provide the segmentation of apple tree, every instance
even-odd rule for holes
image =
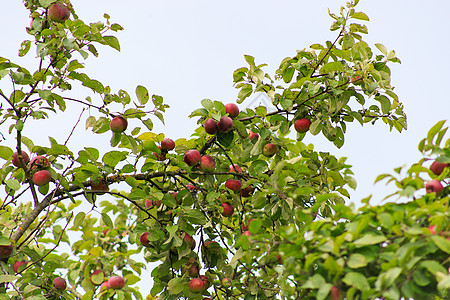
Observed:
[[[245,55],[246,66],[237,69],[233,75],[239,105],[255,94],[264,93],[272,102],[273,108],[262,106],[240,110],[236,104],[204,99],[190,115],[199,125],[190,137],[175,140],[153,130],[153,121],[163,121],[167,106],[160,97],[139,84],[133,93],[110,87],[82,72],[90,56],[98,56],[102,45],[120,51],[120,43],[113,33],[123,29],[106,14],[103,21],[87,24],[80,19],[69,0],[28,0],[23,2],[32,19],[26,30],[31,37],[20,45],[19,56],[37,54],[37,69],[26,68],[7,58],[0,58],[2,143],[0,147],[2,195],[0,201],[0,299],[199,299],[398,299],[402,298],[427,299],[446,298],[450,287],[450,250],[449,187],[450,140],[443,142],[446,131],[443,121],[436,124],[419,146],[424,158],[407,170],[396,169],[394,175],[380,175],[377,180],[386,180],[399,188],[396,194],[407,200],[371,206],[367,198],[359,211],[345,203],[357,183],[346,160],[302,142],[305,136],[321,134],[337,147],[343,146],[347,123],[357,122],[362,125],[379,121],[399,131],[406,129],[406,116],[390,81],[390,64],[400,62],[393,51],[378,43],[372,47],[365,42],[367,15],[356,10],[358,0],[349,1],[337,14],[329,12],[336,39],[312,45],[284,59],[274,74],[268,74],[255,57]],[[30,128],[48,119],[56,119],[79,109],[90,113],[88,118],[79,117],[93,134],[112,136],[108,145],[69,146],[77,126],[69,130],[67,141],[49,136],[47,144],[38,144],[37,139],[26,135]],[[149,295],[141,295],[138,285],[149,280],[140,276],[144,268],[151,268],[153,284]]]

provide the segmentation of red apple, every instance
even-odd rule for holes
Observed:
[[[250,197],[253,193],[255,189],[253,186],[250,185],[246,187],[241,189],[240,191],[240,195],[243,197]]]
[[[21,164],[20,164],[18,152],[15,152],[12,156],[12,164],[17,167],[21,167]],[[25,165],[29,163],[30,160],[28,154],[24,151],[22,151],[22,157]]]
[[[145,201],[145,206],[147,209],[151,208],[155,206],[158,208],[161,206],[161,200],[157,200],[147,199]]]
[[[48,184],[51,180],[51,174],[49,171],[45,170],[39,170],[41,171],[37,171],[32,177],[32,180],[34,184],[38,186],[42,186]]]
[[[194,278],[190,280],[188,284],[189,289],[191,292],[198,293],[202,292],[205,288],[205,285],[203,281],[199,278]]]
[[[64,279],[60,277],[56,277],[53,281],[53,284],[56,289],[62,291],[66,289],[67,285],[65,279]]]
[[[225,105],[226,113],[228,113],[229,117],[233,118],[237,117],[239,113],[239,109],[237,105],[233,103],[229,103]]]
[[[187,233],[185,231],[183,238],[186,243],[190,246],[191,250],[193,250],[194,249],[196,245],[196,241]]]
[[[145,233],[142,233],[140,237],[140,241],[141,245],[145,246],[146,248],[149,244],[148,235],[150,233],[146,232],[143,232]]]
[[[110,123],[110,128],[112,132],[119,133],[124,132],[127,128],[128,123],[126,119],[121,116],[117,116],[113,118]]]
[[[109,278],[108,283],[108,287],[112,289],[120,289],[124,287],[125,285],[125,281],[123,277],[121,276],[113,276]]]
[[[219,131],[225,133],[230,131],[233,127],[233,121],[230,117],[224,116],[226,117],[222,117],[217,124],[218,128]]]
[[[301,118],[303,119],[299,119],[294,122],[294,127],[297,132],[302,133],[306,132],[308,131],[311,124],[311,122],[310,120],[306,118]]]
[[[207,155],[205,155],[201,157],[200,164],[200,169],[204,172],[212,172],[215,170],[216,164],[214,160],[211,156]]]
[[[201,159],[201,155],[199,151],[194,149],[191,149],[186,152],[184,156],[184,162],[189,166],[193,166],[199,163]]]
[[[338,288],[336,286],[332,286],[330,290],[331,300],[340,300],[341,298],[340,292]]]
[[[225,187],[235,192],[239,191],[241,189],[242,185],[241,181],[240,180],[232,179],[228,179],[225,183]]]
[[[436,175],[440,175],[444,169],[444,168],[449,167],[449,164],[447,163],[442,163],[435,161],[431,164],[430,168],[432,172]]]
[[[210,282],[207,276],[203,275],[201,275],[200,278],[203,282],[205,287],[205,289],[209,288],[210,284]]]
[[[32,158],[30,162],[29,167],[31,170],[42,169],[50,167],[50,163],[46,157],[42,156],[37,156],[33,158]]]
[[[434,193],[438,194],[443,190],[443,186],[442,185],[439,181],[435,180],[430,180],[426,185],[426,192],[429,193],[436,192]]]
[[[70,16],[70,11],[67,6],[61,3],[57,2],[56,2],[49,7],[48,12],[48,16],[50,20],[61,23],[68,19]]]
[[[433,233],[433,236],[436,232],[436,226],[434,225],[430,226],[428,228],[430,231],[432,235]]]
[[[195,186],[191,184],[187,184],[186,187],[189,191],[194,191],[195,190]]]
[[[222,205],[223,210],[222,213],[222,214],[224,217],[228,217],[232,216],[234,212],[234,208],[230,203],[226,202],[222,203]]]
[[[255,220],[255,219],[252,218],[248,220],[246,224],[242,223],[244,224],[241,224],[241,230],[243,231],[247,231],[249,230],[249,226],[251,222]]]
[[[230,172],[233,172],[242,173],[242,170],[238,164],[232,164],[234,165],[230,165]]]
[[[208,240],[204,242],[204,247],[208,249],[211,245],[212,244],[217,244],[217,242],[215,241]]]
[[[249,132],[249,136],[248,138],[252,141],[257,140],[259,138],[259,134],[257,133],[255,133],[250,130]]]
[[[272,143],[267,143],[263,148],[263,155],[267,157],[270,157],[274,155],[277,151],[277,147],[276,145]]]
[[[222,286],[224,286],[226,288],[231,286],[232,284],[232,282],[230,278],[223,278],[222,281]]]
[[[106,281],[102,283],[100,287],[100,292],[104,291],[108,289],[109,289],[108,281]]]
[[[216,134],[218,130],[217,123],[214,119],[210,118],[205,121],[204,126],[205,132],[211,135],[212,135]]]
[[[197,277],[199,273],[198,266],[196,262],[194,263],[189,263],[184,266],[182,271],[183,273],[183,274],[187,272],[190,277]]]
[[[18,273],[19,268],[23,265],[26,265],[27,263],[27,261],[16,261],[13,265],[13,271],[16,273]]]
[[[278,254],[276,255],[277,261],[277,263],[282,264],[283,262],[282,258],[280,254]]]
[[[251,233],[248,231],[244,231],[242,234],[246,236],[251,236]]]
[[[175,143],[172,139],[168,138],[165,138],[161,143],[161,149],[169,151],[174,149],[175,147]]]
[[[159,146],[158,147],[160,151],[160,153],[154,152],[152,153],[156,158],[158,161],[162,161],[166,160],[166,151],[161,148],[163,147]]]
[[[100,178],[100,179],[91,180],[91,181],[90,185],[92,190],[99,191],[108,191],[109,189],[109,187],[105,179],[104,178]]]

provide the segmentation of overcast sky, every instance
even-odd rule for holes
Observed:
[[[189,136],[196,127],[196,121],[187,117],[191,111],[199,107],[201,99],[208,98],[226,103],[235,101],[237,92],[232,85],[232,74],[234,70],[245,65],[243,54],[254,55],[257,63],[268,63],[266,71],[273,73],[283,58],[295,55],[295,50],[306,48],[315,43],[323,43],[327,40],[334,40],[336,33],[328,31],[331,21],[326,8],[337,13],[345,1],[262,1],[132,1],[104,0],[88,1],[73,1],[77,13],[86,23],[101,20],[104,13],[109,13],[112,21],[121,24],[126,30],[117,34],[122,46],[121,53],[106,47],[99,47],[100,57],[87,59],[85,72],[115,90],[125,89],[133,96],[136,85],[144,85],[153,93],[160,94],[171,107],[166,116],[166,127],[155,121],[155,130],[175,139]],[[382,173],[392,173],[393,168],[414,163],[421,158],[416,145],[437,121],[450,118],[450,103],[447,89],[450,81],[448,52],[450,48],[449,22],[450,1],[388,0],[362,1],[357,8],[370,16],[369,35],[364,37],[369,44],[382,43],[389,49],[394,49],[403,63],[391,65],[392,82],[408,116],[408,130],[400,134],[379,122],[375,126],[354,124],[348,127],[345,146],[339,150],[323,138],[307,135],[304,142],[313,142],[318,150],[348,157],[358,183],[358,189],[351,193],[353,201],[358,202],[361,198],[374,193],[374,204],[391,191],[382,184],[372,185],[376,176]],[[30,38],[25,31],[30,19],[20,0],[4,2],[0,13],[0,34],[2,42],[0,56],[21,62],[16,56],[21,40]],[[48,134],[63,142],[78,117],[79,111],[69,111],[63,116],[57,115],[54,120],[28,132],[28,136],[36,137],[44,146],[48,146]],[[103,141],[90,135],[72,140],[74,146]],[[83,90],[73,92],[83,99],[90,94]],[[32,55],[22,63],[29,67],[33,66]],[[83,135],[84,127],[79,127],[75,134]],[[109,144],[109,134],[105,134],[103,140]],[[5,89],[5,83],[0,83],[0,88]],[[13,145],[14,141],[10,139],[6,143]]]

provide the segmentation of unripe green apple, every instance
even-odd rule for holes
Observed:
[[[230,287],[232,284],[232,282],[230,278],[223,278],[222,281],[222,286],[224,286],[226,288]]]
[[[48,184],[51,180],[51,174],[49,171],[45,170],[39,170],[41,171],[37,171],[34,175],[33,173],[32,179],[33,183],[38,186],[42,186]]]
[[[110,128],[112,132],[119,133],[124,132],[127,128],[128,123],[126,119],[124,117],[120,116],[117,116],[113,118],[110,123]]]

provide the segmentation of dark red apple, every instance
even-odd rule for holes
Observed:
[[[199,273],[198,266],[199,265],[195,262],[193,263],[189,263],[184,266],[182,272],[185,273],[187,272],[190,277],[197,277]]]
[[[225,278],[222,279],[222,286],[226,288],[230,287],[232,284],[232,282],[230,278],[225,277]]]
[[[194,249],[196,245],[196,241],[187,233],[185,232],[183,237],[184,240],[190,247],[192,251]]]
[[[311,122],[310,120],[306,118],[301,118],[303,119],[299,119],[294,122],[294,127],[297,132],[302,133],[306,132],[308,131],[311,124]]]
[[[205,121],[204,126],[205,132],[211,135],[212,135],[216,134],[218,130],[217,123],[214,119],[210,118]]]
[[[201,158],[201,155],[199,151],[194,149],[191,149],[186,152],[184,156],[184,161],[187,165],[192,166],[196,165],[200,162]]]
[[[209,288],[210,284],[209,278],[207,276],[203,275],[201,275],[200,278],[203,282],[205,287],[205,289]]]
[[[125,285],[125,279],[121,276],[113,276],[109,278],[108,283],[108,287],[112,289],[120,289],[124,287]]]
[[[434,193],[439,194],[441,191],[442,193],[443,188],[442,184],[439,181],[435,180],[430,180],[426,185],[426,192],[429,193],[436,192]]]
[[[339,289],[335,286],[333,286],[330,288],[330,292],[331,300],[341,300],[341,297]]]
[[[15,152],[12,156],[12,164],[17,167],[21,167],[20,161],[19,158],[18,152]],[[22,157],[25,165],[29,163],[30,160],[28,154],[24,151],[22,151]]]
[[[128,123],[126,119],[121,116],[117,116],[113,118],[110,123],[110,128],[112,132],[119,133],[124,132],[127,128]]]
[[[259,138],[259,134],[257,133],[255,133],[250,130],[249,133],[249,138],[251,141],[255,141]]]
[[[32,158],[29,165],[29,168],[32,170],[42,169],[50,167],[50,163],[46,157],[42,156],[37,156],[33,158]]]
[[[56,2],[49,7],[48,12],[48,16],[50,20],[61,23],[68,19],[70,16],[70,11],[67,6],[61,3],[57,2]]]
[[[218,130],[221,132],[225,133],[230,131],[233,127],[233,121],[230,117],[224,116],[226,117],[222,117],[217,124]]]
[[[447,163],[442,163],[435,161],[431,164],[430,168],[432,172],[436,175],[440,175],[446,167],[449,167],[449,164]]]
[[[272,157],[277,151],[277,147],[276,145],[272,143],[267,143],[263,148],[263,155],[267,157]]]
[[[241,189],[242,185],[241,181],[240,180],[232,179],[228,179],[225,183],[225,187],[235,192],[239,191]]]
[[[175,147],[175,143],[172,139],[168,138],[165,138],[161,143],[161,149],[169,151],[174,149]]]
[[[199,278],[194,278],[190,280],[188,284],[189,290],[194,293],[198,293],[202,292],[205,288],[205,285],[203,281]]]
[[[27,263],[27,261],[16,261],[13,265],[13,270],[16,274],[17,273],[19,269],[22,265],[26,265]]]
[[[207,155],[205,155],[201,157],[200,164],[200,169],[204,172],[212,172],[215,170],[216,164],[214,160],[211,156]]]
[[[60,277],[56,277],[53,281],[53,286],[58,290],[62,291],[66,289],[67,285],[65,279],[64,279]]]
[[[239,113],[239,109],[237,105],[233,103],[229,103],[225,105],[226,113],[228,113],[229,117],[233,118],[237,117]]]
[[[228,217],[232,216],[234,212],[234,208],[230,203],[226,202],[222,203],[222,205],[223,210],[222,213],[222,214],[224,217]]]
[[[255,189],[253,186],[250,185],[246,187],[241,189],[240,191],[240,195],[243,197],[250,197],[253,193]]]
[[[211,245],[212,244],[217,244],[217,242],[215,241],[208,240],[204,242],[204,247],[208,249]]]
[[[51,174],[49,171],[45,170],[39,170],[41,171],[37,171],[34,175],[33,173],[32,179],[33,183],[38,186],[42,186],[48,184],[51,180]]]
[[[161,146],[158,146],[158,147],[160,151],[160,153],[154,152],[152,153],[156,158],[158,161],[162,161],[166,160],[166,151],[163,150]]]
[[[145,233],[142,233],[140,237],[140,241],[141,245],[145,246],[146,248],[149,244],[148,235],[150,233],[146,232],[143,232]]]
[[[232,164],[234,165],[230,165],[230,172],[233,172],[242,173],[242,170],[238,164]]]

